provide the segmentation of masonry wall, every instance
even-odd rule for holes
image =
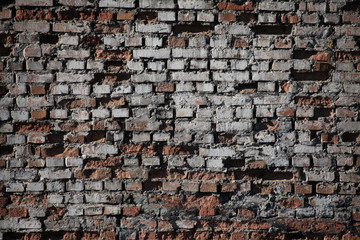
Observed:
[[[359,189],[360,143],[359,107],[360,103],[360,1],[248,1],[161,0],[1,0],[0,20],[0,239],[38,240],[43,239],[82,240],[105,239],[238,239],[359,239],[360,205]]]

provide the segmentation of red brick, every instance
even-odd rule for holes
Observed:
[[[311,194],[312,192],[312,186],[310,185],[295,185],[295,194]]]
[[[360,52],[335,52],[334,57],[336,60],[340,60],[341,61],[346,60],[355,61],[360,60]],[[350,44],[349,48],[352,48],[352,44],[348,43]]]
[[[316,97],[298,96],[299,97],[295,97],[295,101],[297,105],[303,105],[307,106],[311,105],[314,106],[331,106],[332,102],[330,98],[328,97],[322,97],[320,96]]]
[[[47,113],[46,110],[32,110],[31,113],[31,118],[34,119],[42,119],[46,118]]]
[[[283,108],[279,110],[281,111],[277,111],[277,116],[287,117],[290,116],[294,116],[294,107],[286,107],[288,108]]]
[[[129,207],[124,207],[122,208],[122,212],[124,216],[136,216],[140,214],[140,208],[137,206],[127,206]]]
[[[34,19],[34,11],[32,10],[17,10],[16,13],[16,17],[14,17],[18,20],[29,20]]]
[[[115,16],[115,13],[111,11],[107,11],[109,12],[100,12],[98,15],[97,19],[100,21],[105,21],[114,20]]]
[[[274,43],[276,48],[278,48],[287,49],[292,47],[292,41],[288,39],[275,39]]]
[[[221,192],[235,192],[237,190],[237,186],[236,183],[224,183],[222,184],[221,185]]]
[[[79,148],[73,147],[74,148],[66,147],[68,148],[60,147],[52,147],[50,148],[42,148],[41,151],[41,156],[44,157],[78,157],[79,155]]]
[[[79,135],[70,134],[66,135],[65,141],[67,142],[74,143],[85,143],[85,135]]]
[[[131,178],[131,177],[130,173],[122,169],[117,169],[114,171],[116,178],[127,179]]]
[[[360,236],[353,234],[350,233],[343,235],[341,240],[360,240]]]
[[[64,99],[59,101],[58,104],[59,105],[64,108],[71,108],[69,109],[76,108],[83,108],[90,107],[94,108],[96,105],[96,100],[92,98],[87,98],[83,99],[75,99],[77,100],[71,99]]]
[[[5,217],[8,215],[8,210],[5,208],[0,208],[0,218]]]
[[[131,183],[127,183],[125,187],[127,191],[140,191],[144,188],[142,188],[142,183],[140,182],[129,182]]]
[[[86,162],[85,166],[91,168],[111,167],[113,167],[121,164],[121,159],[118,155],[117,157],[109,157],[105,160],[100,159],[96,158],[86,159],[85,162]]]
[[[27,212],[26,208],[10,208],[9,211],[9,216],[12,217],[27,217]]]
[[[121,126],[120,126],[118,121],[109,121],[105,120],[106,130],[120,130],[121,128]],[[95,131],[96,130],[97,130],[95,125],[95,123],[93,127]],[[105,130],[103,129],[97,129],[100,130]]]
[[[251,232],[249,238],[252,239],[258,239],[256,240],[265,239],[269,239],[268,233],[264,232]]]
[[[139,239],[142,240],[155,240],[156,238],[156,232],[152,232],[146,231],[147,232],[142,231],[141,233],[140,231]]]
[[[353,24],[359,24],[360,22],[360,16],[357,14],[346,12],[344,12],[343,17],[343,21],[346,22]]]
[[[316,192],[320,194],[333,194],[335,190],[335,188],[333,184],[325,184],[321,183],[316,185]]]
[[[41,159],[29,159],[28,162],[28,167],[32,168],[33,167],[44,167],[45,165],[45,160]]]
[[[0,168],[5,168],[6,166],[6,161],[2,159],[0,159]],[[0,139],[0,143],[1,145],[1,141]]]
[[[217,208],[220,202],[218,197],[212,196],[197,197],[193,196],[190,196],[186,198],[186,202],[184,203],[184,207],[187,209],[198,208],[199,210],[199,216],[215,216],[217,213]]]
[[[311,225],[311,230],[314,232],[341,232],[345,230],[346,228],[346,223],[339,222],[332,220],[316,220],[314,224]]]
[[[200,192],[215,192],[216,194],[217,190],[217,185],[214,183],[203,183],[205,182],[201,183],[200,188]]]
[[[121,12],[117,14],[117,20],[134,20],[134,13],[132,12]]]
[[[254,222],[248,221],[250,222],[234,222],[234,225],[233,225],[235,229],[252,230],[268,230],[270,228],[270,224],[267,222]]]
[[[5,144],[7,141],[7,139],[6,135],[0,135],[0,144]]]
[[[62,240],[75,240],[79,239],[79,234],[74,232],[66,232],[63,236]]]
[[[287,83],[282,83],[284,84],[280,84],[282,85],[280,86],[282,91],[287,93],[288,92],[289,92],[291,85]]]
[[[315,121],[309,120],[305,120],[301,121],[296,121],[296,124],[297,128],[305,130],[315,130],[313,131],[322,130],[329,130],[330,126],[330,125],[322,121],[313,120]]]
[[[194,149],[190,147],[186,146],[163,146],[162,151],[162,155],[191,155],[194,151]]]
[[[238,213],[237,213],[239,217],[244,218],[253,218],[257,215],[256,214],[254,211],[244,208],[240,208],[242,209],[238,209]]]
[[[80,239],[83,240],[99,240],[99,233],[90,232],[86,232],[82,235],[84,236]]]
[[[95,59],[98,60],[118,61],[119,60],[129,60],[130,58],[130,53],[129,51],[113,50],[96,50],[95,55]]]
[[[353,211],[352,214],[352,219],[355,221],[360,221],[360,212],[356,211]]]
[[[232,240],[247,240],[248,238],[248,233],[240,232],[234,232],[233,234],[232,232],[231,239]]]
[[[80,12],[79,20],[83,20],[94,21],[96,19],[96,15],[95,12],[89,11],[82,11],[84,12]]]
[[[0,19],[11,19],[12,17],[12,13],[11,9],[9,9],[3,8],[1,12],[0,10]]]
[[[55,220],[53,221],[59,220],[63,217],[65,213],[65,209],[61,207],[51,207],[46,210],[46,215],[48,219]]]
[[[152,145],[147,146],[145,145],[122,145],[119,147],[119,151],[123,154],[135,154],[150,155],[154,155],[156,152],[156,147]]]
[[[40,233],[26,233],[24,237],[24,240],[39,240],[43,239],[42,236],[42,234]]]
[[[168,45],[172,47],[185,47],[186,45],[186,43],[185,38],[179,37],[169,37],[168,41]]]
[[[339,142],[339,136],[337,134],[333,134],[329,133],[331,134],[321,134],[321,142],[324,142],[335,143]]]
[[[128,29],[127,25],[123,24],[96,24],[94,29],[96,33],[125,33],[129,30]]]
[[[287,231],[306,231],[310,229],[311,224],[314,224],[313,221],[314,220],[308,219],[304,220],[290,220],[285,222]]]
[[[94,179],[102,179],[111,178],[112,174],[111,175],[111,170],[107,168],[102,168],[104,169],[90,169],[80,170],[76,170],[74,174],[74,178],[77,178],[81,179],[85,178]]]
[[[36,95],[42,95],[46,93],[45,86],[41,86],[39,85],[37,86],[31,86],[30,89],[31,94]]]
[[[331,53],[329,52],[320,52],[316,53],[315,55],[313,55],[309,58],[310,60],[319,61],[330,61],[331,59]]]
[[[14,126],[15,131],[20,133],[31,132],[50,132],[51,130],[51,124],[49,123],[35,123],[29,122],[27,123],[15,123]]]
[[[42,134],[32,134],[28,136],[28,142],[33,143],[44,143],[46,140],[45,136]]]
[[[124,106],[126,104],[125,99],[124,97],[120,97],[116,98],[99,98],[97,99],[98,105],[102,106],[111,107]]]
[[[0,207],[5,207],[7,202],[8,202],[9,198],[7,197],[0,197]]]
[[[35,17],[36,15],[36,19],[41,20],[52,20],[54,19],[53,12],[49,11],[37,11]]]
[[[214,229],[214,231],[218,232],[219,231],[231,231],[232,229],[232,222],[230,221],[225,221],[227,220],[223,221],[219,220],[220,221],[214,221],[212,222]]]
[[[223,21],[228,21],[226,22],[232,21],[236,21],[236,18],[235,14],[231,13],[222,13],[220,16],[220,20]]]
[[[290,24],[294,24],[298,23],[299,19],[299,17],[295,14],[282,14],[281,17],[281,23],[286,24],[286,23]]]
[[[224,2],[221,2],[217,5],[219,10],[240,10],[250,11],[254,10],[253,7],[253,3],[251,2],[247,2],[241,5],[239,5],[234,3],[228,2],[222,1]]]
[[[12,205],[46,205],[47,201],[47,199],[46,195],[38,195],[40,196],[34,195],[27,195],[23,196],[15,195],[11,195],[10,197]]]
[[[116,233],[113,231],[104,231],[106,232],[101,232],[100,235],[100,239],[107,240],[114,240],[118,239],[116,237]]]
[[[158,83],[156,86],[156,92],[174,92],[175,88],[174,84],[172,83]]]
[[[248,163],[248,167],[251,169],[266,169],[267,165],[265,161],[259,160],[257,161],[253,161]]]
[[[297,208],[295,207],[304,207],[304,199],[302,198],[286,198],[288,199],[281,200],[280,203],[282,206],[287,207],[293,208],[293,207]]]
[[[179,190],[181,185],[180,184],[179,182],[163,182],[162,185],[162,189],[165,191],[177,191]]]
[[[246,40],[242,38],[235,38],[233,42],[233,47],[236,48],[247,48],[249,45],[247,41],[248,40]]]

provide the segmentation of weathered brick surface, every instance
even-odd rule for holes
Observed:
[[[52,239],[72,240],[167,239],[359,239],[360,203],[359,193],[360,141],[360,6],[358,1],[333,0],[329,1],[135,0],[0,0],[0,240],[15,239],[29,240]]]

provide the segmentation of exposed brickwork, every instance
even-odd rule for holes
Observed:
[[[72,240],[173,239],[360,239],[360,199],[359,195],[360,139],[360,2],[353,0],[310,1],[154,0],[0,0],[0,239],[37,240],[51,239]]]

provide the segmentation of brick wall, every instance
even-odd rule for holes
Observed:
[[[359,185],[360,179],[360,94],[360,1],[270,1],[148,0],[0,0],[0,239],[36,240],[45,239],[80,240],[158,239],[359,239],[360,209]]]

